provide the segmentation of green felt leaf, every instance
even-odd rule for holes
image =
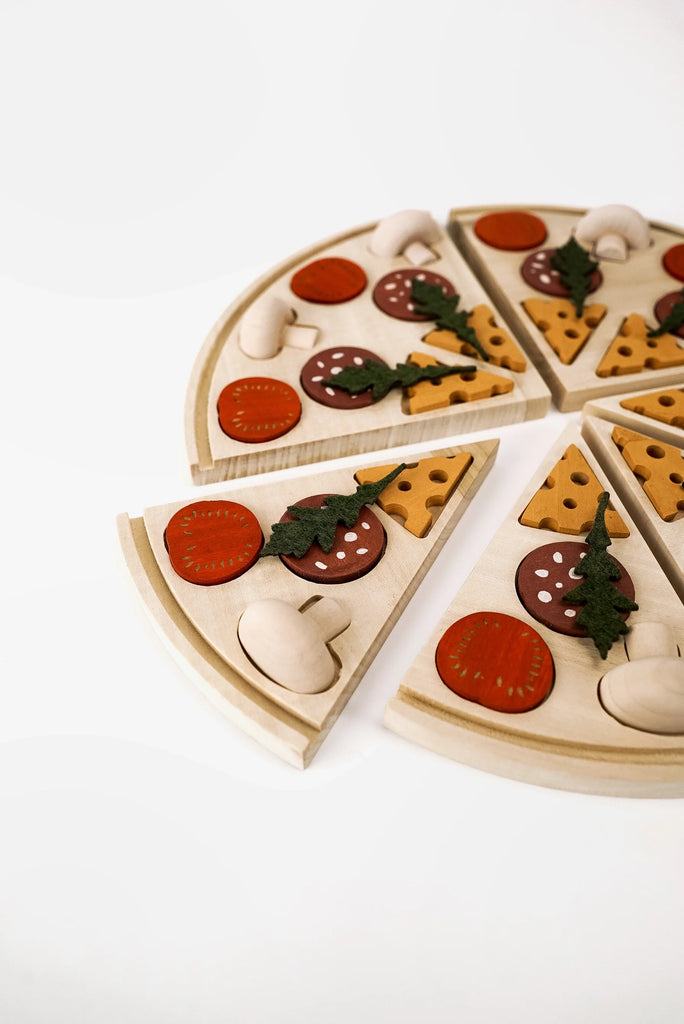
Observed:
[[[578,244],[573,236],[564,245],[558,248],[551,260],[551,266],[559,272],[561,282],[566,288],[575,307],[575,311],[578,318],[582,316],[585,300],[588,294],[592,274],[598,267],[598,263],[590,258],[586,250]]]
[[[621,572],[614,559],[608,554],[607,549],[611,542],[605,523],[605,513],[610,497],[607,491],[600,495],[595,519],[586,539],[588,550],[584,558],[580,560],[574,571],[579,576],[583,577],[583,582],[563,596],[563,600],[571,603],[584,605],[576,620],[577,625],[586,629],[603,659],[619,636],[628,632],[629,628],[618,612],[638,610],[638,605],[619,591],[612,581],[621,579]]]
[[[647,337],[652,338],[658,337],[668,333],[674,333],[684,325],[684,288],[681,294],[681,301],[677,301],[673,306],[669,314],[664,319],[658,328],[652,330],[647,333]]]
[[[379,481],[358,486],[351,495],[329,495],[321,509],[298,505],[288,506],[287,511],[294,517],[292,521],[272,525],[270,538],[260,552],[260,556],[275,555],[291,555],[297,558],[303,557],[316,541],[325,553],[332,551],[336,529],[339,523],[350,529],[356,524],[361,511],[365,505],[372,504],[393,479],[407,467],[403,462]]]
[[[372,388],[373,399],[377,401],[386,395],[394,387],[409,387],[426,380],[438,379],[450,375],[476,372],[475,366],[432,366],[422,367],[410,364],[399,363],[393,368],[367,358],[362,366],[345,366],[336,376],[322,381],[324,385],[339,388],[355,395]]]
[[[461,340],[472,346],[478,353],[483,360],[488,361],[489,357],[479,341],[473,328],[468,325],[467,321],[469,314],[464,310],[457,310],[460,299],[458,294],[451,296],[445,296],[442,287],[414,278],[412,282],[412,299],[418,313],[435,321],[437,328],[452,331]]]

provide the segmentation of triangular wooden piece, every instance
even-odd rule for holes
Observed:
[[[669,388],[622,399],[619,404],[624,408],[638,414],[672,426],[684,428],[684,389],[678,388]]]
[[[681,450],[673,446],[619,426],[615,426],[612,433],[612,438],[630,468],[642,481],[643,490],[648,496],[661,519],[667,522],[672,522],[680,512],[684,511],[684,455]]]
[[[478,340],[489,357],[488,364],[495,366],[500,366],[516,372],[523,372],[527,365],[525,357],[508,332],[498,325],[493,312],[489,306],[481,304],[474,307],[467,318],[467,325],[474,330]],[[427,344],[472,357],[479,357],[478,352],[470,345],[459,338],[453,331],[438,329],[430,332],[423,339]]]
[[[673,334],[666,334],[656,338],[648,338],[649,327],[642,316],[632,313],[624,321],[617,335],[610,345],[596,369],[597,376],[602,377],[638,373],[646,369],[664,369],[684,365],[684,348],[679,347],[678,339]]]
[[[456,403],[479,401],[511,392],[514,387],[513,381],[500,375],[477,369],[469,373],[449,376],[440,381],[425,381],[405,389],[408,396],[408,406],[410,414],[418,414],[448,407]],[[422,367],[440,364],[433,356],[421,352],[411,352],[408,362]]]
[[[450,498],[472,461],[472,455],[466,450],[457,455],[431,457],[411,464],[383,490],[376,502],[387,514],[402,516],[406,530],[418,537],[424,537],[432,527],[435,517],[430,510],[440,510]],[[396,464],[361,470],[355,473],[355,478],[359,484],[374,483],[396,468]]]
[[[294,573],[277,557],[261,557],[237,578],[219,585],[196,585],[175,573],[164,539],[168,522],[187,501],[149,508],[139,517],[118,516],[119,533],[128,567],[147,607],[173,649],[215,705],[246,732],[294,766],[305,767],[318,749],[407,603],[492,466],[499,440],[489,440],[434,452],[435,466],[469,463],[442,512],[424,538],[414,536],[380,508],[364,509],[373,515],[381,542],[379,558],[365,575],[329,586],[324,573],[317,583]],[[316,620],[315,603],[323,596],[335,598],[341,616],[351,617],[351,623],[329,649],[338,666],[337,677],[324,692],[294,692],[261,672],[243,650],[238,635],[238,624],[246,608],[263,599],[278,599]],[[243,504],[268,537],[271,524],[277,523],[288,507],[314,495],[351,493],[355,489],[354,472],[368,469],[359,457],[355,466],[272,482],[267,480],[211,498]],[[367,553],[368,541],[364,531],[341,527],[330,557],[336,560]]]
[[[544,484],[535,494],[526,507],[519,520],[522,525],[538,529],[547,529],[564,534],[579,535],[589,530],[594,519],[599,495],[606,489],[599,480],[576,445],[571,444],[549,474]],[[630,531],[616,510],[608,508],[605,519],[609,535],[613,537],[627,537]]]
[[[557,299],[545,300],[531,297],[523,302],[523,306],[535,324],[541,331],[552,349],[558,356],[562,363],[567,365],[572,363],[604,316],[607,308],[597,302],[586,306],[581,317],[577,317],[574,306],[569,299]]]

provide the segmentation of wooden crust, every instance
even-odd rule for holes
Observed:
[[[539,544],[568,538],[547,530],[533,530],[518,523],[518,516],[570,444],[576,444],[599,479],[606,478],[574,426],[567,429],[554,445],[424,647],[386,708],[385,725],[404,737],[463,763],[508,777],[560,789],[628,796],[684,796],[684,737],[653,736],[619,724],[602,709],[597,697],[598,681],[607,670],[627,660],[622,642],[615,644],[603,662],[590,639],[578,639],[556,633],[531,618],[518,600],[514,583],[516,568],[523,557]],[[435,650],[442,635],[451,624],[469,613],[488,609],[517,617],[537,630],[551,649],[557,674],[549,699],[532,711],[514,715],[490,711],[452,693],[440,680],[435,665]],[[614,504],[630,527],[630,537],[614,541],[610,550],[629,570],[635,584],[639,611],[631,613],[633,620],[668,622],[684,650],[684,613],[668,581],[660,571],[644,541],[628,519],[618,497],[613,495]]]
[[[671,287],[672,280],[662,266],[662,254],[673,244],[682,240],[684,233],[680,228],[656,222],[650,223],[655,243],[646,251],[631,253],[625,264],[601,261],[604,283],[592,298],[607,306],[607,313],[571,364],[566,366],[551,352],[542,332],[534,326],[522,308],[523,300],[541,297],[520,277],[519,266],[526,253],[496,250],[484,244],[474,233],[474,224],[482,214],[503,209],[523,209],[542,217],[550,230],[544,247],[563,245],[585,210],[571,207],[529,206],[494,206],[454,209],[450,216],[450,230],[458,247],[513,328],[517,339],[539,369],[551,390],[554,401],[561,411],[579,410],[586,401],[638,388],[664,387],[683,381],[682,368],[650,369],[622,376],[597,377],[596,369],[629,313],[639,313],[649,324],[656,325],[653,307],[658,298]]]
[[[303,363],[316,351],[335,345],[358,345],[361,339],[390,364],[405,360],[409,352],[419,348],[445,363],[473,362],[463,357],[445,357],[444,351],[421,342],[426,325],[396,320],[379,311],[372,300],[373,285],[387,272],[403,268],[416,272],[405,256],[379,257],[369,251],[368,242],[375,225],[366,225],[326,240],[284,261],[253,284],[230,306],[211,331],[195,362],[186,395],[185,428],[188,456],[194,483],[202,484],[394,446],[542,417],[550,405],[550,395],[537,370],[530,363],[522,373],[502,368],[499,372],[514,382],[510,394],[422,413],[419,417],[408,415],[398,391],[372,406],[336,414],[303,396],[303,414],[295,429],[266,445],[246,445],[230,439],[219,428],[215,403],[222,388],[232,380],[252,376],[271,376],[287,382],[300,392],[299,375]],[[242,353],[237,341],[239,320],[252,303],[266,295],[276,295],[297,311],[297,324],[319,327],[317,346],[307,353],[286,347],[272,359],[253,359]],[[347,303],[328,307],[305,302],[290,292],[289,281],[298,267],[327,254],[357,261],[368,274],[368,285],[361,295]],[[503,330],[512,331],[445,232],[431,246],[437,258],[429,268],[452,280],[461,295],[461,307],[469,309],[486,302]]]
[[[474,458],[444,507],[436,511],[435,523],[425,538],[414,537],[390,516],[373,506],[387,533],[387,551],[372,573],[372,586],[367,578],[333,586],[317,585],[295,576],[276,558],[264,558],[235,582],[213,587],[196,587],[174,574],[163,540],[165,524],[183,502],[146,509],[142,517],[118,516],[119,535],[127,565],[147,609],[175,655],[218,709],[248,734],[289,763],[302,769],[308,765],[319,747],[494,462],[499,440],[494,439],[429,453],[449,456],[468,451]],[[246,605],[265,597],[278,597],[299,608],[319,596],[332,596],[351,612],[352,624],[331,645],[340,665],[338,678],[329,690],[316,694],[298,694],[285,689],[260,673],[243,652],[237,636],[237,622]],[[353,467],[275,483],[266,480],[248,488],[211,496],[243,502],[256,514],[266,535],[286,507],[312,491],[341,494],[354,489],[354,472],[374,463],[360,456]]]

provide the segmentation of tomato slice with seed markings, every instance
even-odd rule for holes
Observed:
[[[217,404],[219,423],[223,432],[233,439],[247,443],[267,442],[282,436],[291,430],[300,419],[302,408],[298,393],[288,384],[275,378],[263,377],[250,377],[236,380],[226,386],[220,393]]]
[[[211,586],[231,581],[246,572],[258,558],[263,542],[263,536],[258,520],[248,508],[236,502],[220,500],[194,502],[178,510],[169,521],[163,536],[173,570],[184,580],[202,586]]]

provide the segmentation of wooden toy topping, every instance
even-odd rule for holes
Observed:
[[[308,396],[320,404],[337,409],[352,409],[366,407],[374,403],[374,398],[371,388],[357,394],[352,394],[342,389],[333,387],[325,382],[342,372],[347,365],[362,368],[368,358],[384,366],[388,365],[382,359],[370,350],[348,346],[341,346],[336,348],[330,348],[317,353],[308,360],[302,369],[300,379],[302,387]]]
[[[684,428],[684,389],[672,388],[622,400],[620,404],[623,408],[628,409],[636,413],[676,427]]]
[[[472,462],[472,455],[466,451],[451,457],[430,457],[409,465],[376,497],[376,503],[388,514],[401,516],[404,520],[404,528],[417,537],[424,537],[429,531],[433,523],[433,517],[429,510],[436,506],[443,506],[448,500],[459,482]],[[361,484],[373,483],[393,470],[395,466],[383,466],[358,471],[354,478]]]
[[[536,492],[518,520],[522,525],[539,529],[549,529],[562,534],[579,535],[591,528],[595,516],[598,498],[604,489],[579,449],[573,444],[568,447],[547,478],[545,484]],[[610,537],[629,537],[629,529],[615,510],[608,509],[604,515]]]
[[[684,292],[680,290],[666,294],[657,302],[654,308],[655,315],[659,322],[660,326],[657,330],[649,331],[648,337],[658,337],[668,332],[684,339]]]
[[[467,326],[473,330],[491,365],[504,367],[516,372],[523,372],[526,367],[526,359],[507,331],[497,325],[493,312],[487,305],[482,304],[474,307],[467,317]],[[470,356],[479,355],[475,347],[460,338],[451,330],[437,329],[424,336],[423,341],[427,344]]]
[[[588,552],[588,546],[584,543],[564,541],[544,545],[533,550],[519,564],[516,575],[516,589],[521,602],[530,615],[545,626],[561,634],[578,637],[587,637],[587,629],[577,624],[577,617],[583,607],[580,603],[572,604],[564,600],[566,594],[582,580],[575,568]],[[634,586],[630,576],[619,561],[612,558],[621,575],[616,584],[619,591],[630,600],[634,599]],[[625,611],[621,614],[626,618],[629,612]]]
[[[585,307],[581,319],[576,316],[572,303],[567,299],[543,300],[534,298],[523,301],[523,306],[537,327],[541,330],[550,346],[564,365],[568,365],[572,363],[606,312],[606,307],[600,304],[595,304]]]
[[[340,388],[353,395],[362,393],[370,389],[374,401],[381,399],[392,389],[397,387],[408,388],[424,381],[441,382],[442,377],[460,374],[467,374],[475,371],[475,366],[439,366],[436,362],[430,365],[420,366],[408,363],[400,363],[393,367],[388,367],[383,363],[367,359],[362,366],[352,365],[345,366],[337,375],[321,382],[325,387]]]
[[[617,425],[612,432],[612,438],[632,471],[643,480],[643,488],[660,517],[667,522],[673,521],[684,509],[684,455],[680,449],[660,441],[655,441],[645,436]]]
[[[349,301],[361,293],[366,286],[367,280],[364,270],[357,264],[347,259],[336,257],[329,257],[316,260],[297,271],[291,279],[290,286],[295,295],[302,299],[310,302],[329,305]]]
[[[675,335],[667,334],[660,337],[651,337],[649,329],[643,317],[637,314],[630,314],[623,323],[617,336],[611,343],[596,370],[597,377],[637,373],[645,369],[661,369],[675,366],[684,365],[684,347],[680,348]]]
[[[537,247],[543,243],[547,235],[546,225],[539,217],[524,211],[511,210],[496,212],[484,215],[477,220],[474,226],[475,233],[480,240],[493,247],[501,250],[516,251]]]
[[[561,272],[552,264],[559,250],[555,248],[548,248],[530,254],[523,262],[520,268],[521,275],[527,284],[544,293],[559,298],[569,298],[570,294],[568,289],[561,280]],[[593,269],[588,282],[587,293],[593,293],[602,283],[603,277],[599,269]]]
[[[497,612],[485,611],[470,614],[454,623],[443,635],[436,650],[436,667],[440,677],[447,687],[459,696],[496,711],[515,713],[530,711],[544,701],[553,686],[554,676],[553,659],[546,643],[532,627],[515,617]]]
[[[250,568],[259,556],[263,541],[262,533],[257,519],[251,511],[239,503],[221,500],[210,500],[192,503],[182,508],[173,515],[165,529],[164,540],[174,572],[186,581],[204,586],[216,585],[236,579]]]
[[[266,359],[275,357],[284,345],[297,348],[312,348],[317,340],[318,328],[295,324],[296,314],[284,300],[272,295],[267,295],[262,297],[247,308],[239,324],[238,344],[243,352],[251,358]]]
[[[338,674],[338,663],[333,657],[326,643],[348,628],[351,619],[345,608],[331,598],[324,597],[311,604],[307,604],[298,610],[286,602],[275,598],[260,599],[249,604],[241,615],[238,625],[238,636],[244,651],[262,673],[277,683],[294,692],[311,694],[325,691],[334,683]]]
[[[612,669],[602,678],[599,688],[599,696],[604,709],[620,723],[639,730],[664,735],[684,735],[684,665],[669,627],[659,622],[642,622],[635,625],[625,643],[629,662]]]
[[[406,389],[408,400],[409,413],[413,415],[447,407],[456,403],[480,400],[511,392],[514,386],[513,381],[499,375],[473,368],[464,367],[465,372],[459,374],[417,384]],[[425,353],[412,352],[409,357],[410,362],[418,366],[440,366],[439,362],[433,357]]]
[[[663,263],[664,267],[669,274],[676,279],[684,282],[684,244],[680,243],[669,248],[665,253],[663,257]]]
[[[301,402],[295,390],[287,383],[268,377],[248,377],[234,381],[221,391],[217,402],[219,423],[223,432],[233,439],[248,443],[255,443],[273,440],[290,431],[299,421],[301,414]]]
[[[610,204],[591,210],[580,219],[575,230],[575,236],[580,244],[591,248],[599,258],[618,261],[626,261],[630,250],[645,250],[651,245],[650,226],[643,216],[633,208],[619,204]]]
[[[436,259],[435,253],[429,247],[440,239],[441,230],[430,214],[426,211],[412,210],[403,210],[387,217],[380,221],[372,235],[369,244],[370,251],[377,255],[385,257],[394,257],[402,254],[414,265],[423,265]]]
[[[418,312],[417,304],[413,296],[413,284],[414,280],[438,287],[444,296],[454,296],[455,289],[451,282],[441,275],[431,271],[406,269],[393,271],[380,279],[374,288],[373,299],[378,308],[390,316],[401,320],[421,322],[431,319],[429,314]]]

